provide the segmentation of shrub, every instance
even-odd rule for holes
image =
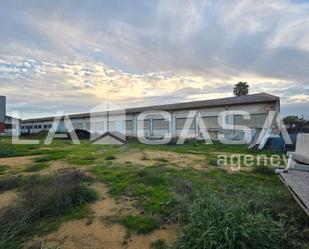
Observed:
[[[77,171],[69,171],[71,172],[58,173],[45,178],[33,177],[27,183],[21,190],[20,199],[11,206],[4,209],[0,210],[0,248],[10,248],[11,243],[15,244],[19,237],[28,230],[31,229],[31,225],[41,222],[45,218],[50,218],[70,214],[70,210],[83,204],[87,203],[96,199],[96,193],[86,187],[83,183],[85,179],[85,175]]]
[[[152,231],[157,227],[157,223],[155,219],[153,217],[145,216],[127,216],[122,220],[122,224],[130,230],[132,230],[139,234],[146,234]]]
[[[182,233],[177,243],[177,248],[182,249],[187,248],[202,249],[206,248],[211,249],[215,249],[219,248],[226,249],[241,249],[280,248],[280,239],[283,235],[281,223],[275,221],[265,213],[251,213],[245,203],[241,203],[236,201],[224,201],[212,194],[201,194],[194,202],[191,209],[187,225],[184,226]]]

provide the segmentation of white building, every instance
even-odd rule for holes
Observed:
[[[220,125],[221,113],[225,111],[244,111],[250,114],[250,119],[246,120],[240,115],[229,115],[226,122],[231,125],[230,131],[236,132],[234,128],[237,125],[243,125],[257,130],[262,128],[267,116],[270,111],[280,112],[280,98],[276,96],[265,93],[259,93],[244,96],[223,98],[219,99],[197,101],[172,104],[160,105],[126,109],[125,112],[125,122],[119,127],[125,127],[125,135],[130,137],[136,137],[139,124],[138,117],[142,112],[149,111],[164,111],[169,113],[171,117],[170,121],[164,120],[161,116],[155,115],[148,115],[144,122],[145,136],[157,138],[162,136],[168,132],[172,133],[172,137],[178,137],[187,119],[190,111],[195,111],[199,114],[191,118],[190,122],[192,122],[189,132],[193,138],[200,135],[201,128],[197,119],[201,118],[204,122],[209,132],[214,139],[219,132],[224,132]],[[111,131],[118,131],[119,124],[115,121],[111,121],[113,114],[111,111],[109,122],[107,123],[106,118],[100,119],[98,114],[99,121],[94,121],[89,113],[74,114],[69,116],[74,128],[91,132],[101,130],[102,132]],[[53,123],[54,117],[39,118],[24,120],[22,122],[21,129],[22,133],[37,133],[51,128]],[[57,126],[57,132],[69,132],[62,117],[60,124]]]

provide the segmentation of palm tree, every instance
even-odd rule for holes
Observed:
[[[239,82],[236,84],[235,85],[233,89],[233,94],[237,96],[243,96],[248,94],[249,92],[249,84],[248,86],[247,82]]]

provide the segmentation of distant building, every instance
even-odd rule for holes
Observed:
[[[204,122],[211,136],[216,139],[218,132],[223,132],[220,126],[221,112],[229,110],[238,110],[245,111],[250,114],[250,120],[246,120],[240,115],[229,116],[227,121],[231,126],[230,130],[235,134],[235,125],[243,125],[256,130],[262,129],[267,116],[270,111],[280,112],[280,98],[270,94],[261,93],[243,96],[197,101],[172,104],[151,106],[136,108],[125,109],[125,120],[122,125],[117,124],[117,122],[98,122],[94,124],[90,124],[91,113],[74,114],[69,116],[72,122],[73,128],[91,132],[91,126],[100,127],[103,132],[108,127],[117,131],[117,127],[125,126],[125,136],[137,137],[138,118],[139,114],[145,111],[165,111],[170,113],[171,117],[171,121],[166,121],[161,117],[155,116],[148,116],[144,123],[145,136],[151,138],[156,138],[161,137],[168,132],[172,133],[172,137],[178,137],[185,123],[189,112],[194,110],[201,114],[197,117],[191,118],[192,123],[188,133],[195,138],[199,137],[201,132],[201,128],[197,119],[201,118]],[[22,133],[37,133],[43,130],[49,130],[52,126],[54,117],[46,117],[33,119],[23,120],[21,127]],[[57,132],[67,132],[63,118],[57,128]]]
[[[0,96],[0,135],[19,135],[20,133],[20,126],[21,120],[6,115],[6,97],[4,96]],[[16,124],[19,128],[17,129]]]

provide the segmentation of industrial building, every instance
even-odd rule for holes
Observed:
[[[16,129],[16,124],[20,127],[21,120],[20,122],[20,120],[10,116],[6,115],[6,97],[4,96],[0,96],[0,135],[20,135],[20,130],[18,129]]]
[[[174,137],[178,137],[188,117],[189,111],[197,111],[199,115],[191,118],[191,125],[189,133],[194,137],[198,137],[202,128],[198,124],[198,118],[202,118],[212,138],[215,138],[218,133],[223,131],[220,126],[221,112],[229,110],[245,111],[250,114],[250,120],[246,120],[240,115],[228,116],[228,122],[232,127],[230,130],[234,130],[233,127],[239,125],[244,125],[254,130],[262,129],[267,116],[270,111],[280,112],[280,98],[271,94],[261,93],[248,95],[208,100],[159,105],[135,108],[130,108],[125,110],[125,120],[119,126],[119,121],[113,121],[113,117],[118,116],[111,112],[110,119],[106,120],[106,116],[101,119],[97,113],[97,119],[91,119],[91,113],[85,113],[69,115],[71,121],[74,129],[84,130],[90,132],[99,130],[102,134],[107,131],[118,131],[120,127],[125,127],[125,135],[130,137],[136,137],[138,132],[138,117],[142,112],[149,111],[165,111],[169,113],[171,117],[170,121],[165,120],[161,117],[156,115],[148,115],[144,122],[145,137],[151,137],[158,138],[169,132]],[[55,117],[44,117],[32,119],[23,120],[21,126],[21,133],[38,133],[44,130],[49,130],[52,126]],[[69,132],[66,126],[63,117],[57,128],[57,132]]]

